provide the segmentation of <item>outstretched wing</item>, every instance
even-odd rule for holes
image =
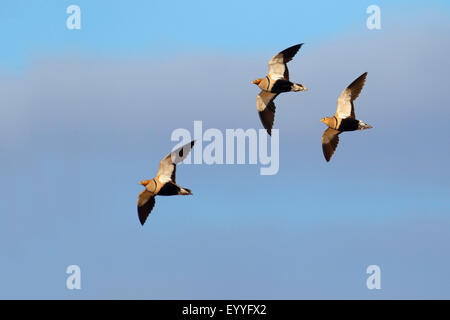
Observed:
[[[289,73],[288,69],[286,65],[296,54],[299,50],[303,44],[298,44],[288,48],[279,53],[272,58],[269,62],[269,76],[273,79],[282,79],[289,80]]]
[[[276,107],[273,101],[277,96],[278,94],[271,93],[267,91],[262,90],[257,97],[257,108],[260,119],[264,127],[267,131],[270,136],[271,134],[271,130],[273,125]]]
[[[191,142],[175,150],[167,155],[160,163],[159,169],[157,175],[158,180],[163,183],[169,182],[170,181],[176,183],[176,164],[177,164],[185,159],[194,145],[195,141],[191,141]]]
[[[339,137],[340,131],[331,128],[327,128],[324,132],[322,136],[322,145],[323,153],[327,162],[330,160],[336,149],[339,142]]]
[[[155,198],[151,193],[146,190],[145,190],[140,193],[140,194],[138,198],[138,202],[137,207],[139,220],[142,226],[145,222],[147,218],[151,212],[155,204]]]
[[[350,84],[341,94],[338,99],[337,107],[336,116],[342,119],[349,117],[355,118],[355,114],[354,110],[353,101],[357,99],[365,83],[367,72],[359,77]]]

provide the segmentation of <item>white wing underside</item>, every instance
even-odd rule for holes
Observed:
[[[338,117],[343,119],[351,116],[352,114],[352,108],[351,93],[350,91],[347,87],[341,94],[338,99],[337,108],[337,115]]]
[[[157,175],[160,182],[164,183],[171,182],[169,181],[175,182],[175,170],[176,170],[175,166],[186,158],[192,148],[194,144],[194,140],[193,142],[188,143],[168,154],[160,163],[159,171]]]
[[[276,62],[272,62],[272,59],[270,63],[269,61],[269,75],[272,80],[275,80],[284,79],[287,68],[285,64],[281,62],[282,63]]]
[[[337,108],[336,112],[336,116],[343,119],[348,117],[355,118],[355,115],[353,101],[357,99],[365,83],[367,72],[365,72],[355,80],[342,92],[338,98]]]
[[[272,102],[277,95],[277,94],[272,93],[265,91],[261,91],[260,94],[257,95],[257,108],[258,112],[261,112],[265,110],[269,104],[271,102]]]

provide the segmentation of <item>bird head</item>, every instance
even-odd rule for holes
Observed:
[[[263,79],[259,78],[257,79],[252,81],[253,84],[258,85],[260,84]]]
[[[329,126],[332,125],[331,120],[333,118],[325,117],[320,120],[320,121],[324,123]]]

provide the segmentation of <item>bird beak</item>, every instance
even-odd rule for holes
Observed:
[[[257,85],[262,81],[258,79],[257,80],[253,80],[252,83]]]

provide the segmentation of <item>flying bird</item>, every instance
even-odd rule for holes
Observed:
[[[184,160],[194,145],[195,141],[191,141],[191,142],[170,153],[161,160],[156,177],[150,180],[143,180],[139,183],[144,186],[146,189],[139,194],[137,206],[139,220],[142,226],[151,212],[155,204],[155,196],[192,195],[191,190],[189,189],[180,187],[176,182],[176,164]]]
[[[330,160],[336,149],[339,142],[339,135],[343,132],[348,131],[363,130],[372,128],[373,127],[361,121],[356,119],[354,109],[353,101],[357,99],[365,83],[367,71],[351,83],[339,96],[337,104],[337,111],[333,117],[325,117],[320,120],[329,127],[323,132],[322,139],[322,147],[324,156],[327,162]]]
[[[251,82],[263,90],[257,95],[257,108],[261,122],[270,136],[274,120],[275,112],[276,106],[275,108],[274,100],[280,93],[294,91],[306,91],[307,89],[304,85],[291,82],[289,79],[289,72],[286,64],[294,57],[303,44],[304,43],[295,45],[284,50],[273,57],[269,62],[269,74],[264,78],[260,78]]]

